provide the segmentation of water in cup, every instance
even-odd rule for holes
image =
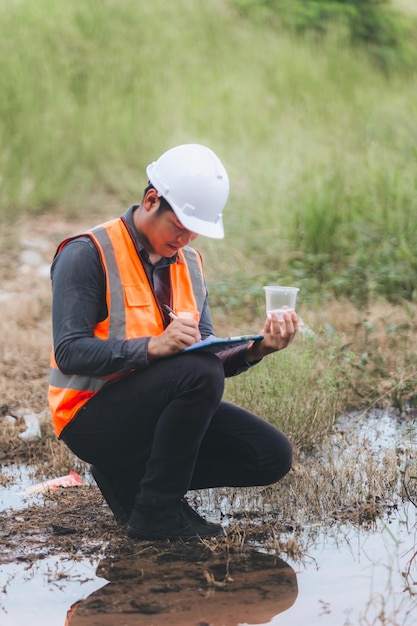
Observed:
[[[281,308],[275,309],[271,309],[267,310],[267,316],[270,317],[273,313],[278,315],[279,320],[282,321],[283,319],[282,314],[285,312],[290,313],[295,311],[295,308],[283,307]]]
[[[299,289],[295,287],[275,286],[270,285],[264,287],[266,303],[266,312],[268,317],[273,313],[277,313],[278,318],[282,320],[282,312],[295,312],[297,296]]]

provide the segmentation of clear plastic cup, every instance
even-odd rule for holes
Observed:
[[[282,316],[283,312],[291,312],[295,311],[296,307],[297,293],[298,295],[299,288],[294,287],[276,286],[264,286],[263,288],[265,292],[266,306],[266,313],[269,318],[272,313],[277,313],[279,319],[282,320]]]

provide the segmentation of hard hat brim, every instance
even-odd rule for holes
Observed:
[[[186,215],[176,207],[171,204],[170,205],[172,209],[183,226],[188,230],[197,234],[211,238],[220,239],[224,238],[224,229],[222,217],[220,215],[216,222],[205,221],[195,217]]]

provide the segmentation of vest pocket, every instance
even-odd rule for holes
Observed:
[[[149,288],[145,288],[141,283],[137,283],[135,284],[124,284],[123,288],[125,295],[126,305],[134,307],[145,307],[154,305],[154,299],[152,294]]]

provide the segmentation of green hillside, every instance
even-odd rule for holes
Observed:
[[[388,298],[415,298],[417,279],[417,196],[416,192],[417,116],[415,12],[409,2],[399,0],[398,7],[407,13],[406,46],[397,51],[388,46],[383,62],[362,42],[350,42],[344,26],[331,25],[325,37],[309,32],[299,35],[276,20],[242,9],[242,2],[189,0],[138,2],[131,0],[75,0],[67,2],[52,0],[0,0],[0,220],[4,223],[26,214],[59,210],[71,215],[101,212],[106,216],[120,213],[130,203],[140,200],[145,181],[145,166],[167,148],[182,142],[202,142],[214,149],[223,160],[231,177],[231,195],[225,214],[226,238],[223,242],[197,240],[199,246],[211,260],[212,276],[217,278],[214,294],[221,302],[223,290],[233,290],[236,278],[249,294],[255,279],[280,281],[295,280],[310,297],[325,290],[336,295],[347,295],[361,305],[379,293]]]

